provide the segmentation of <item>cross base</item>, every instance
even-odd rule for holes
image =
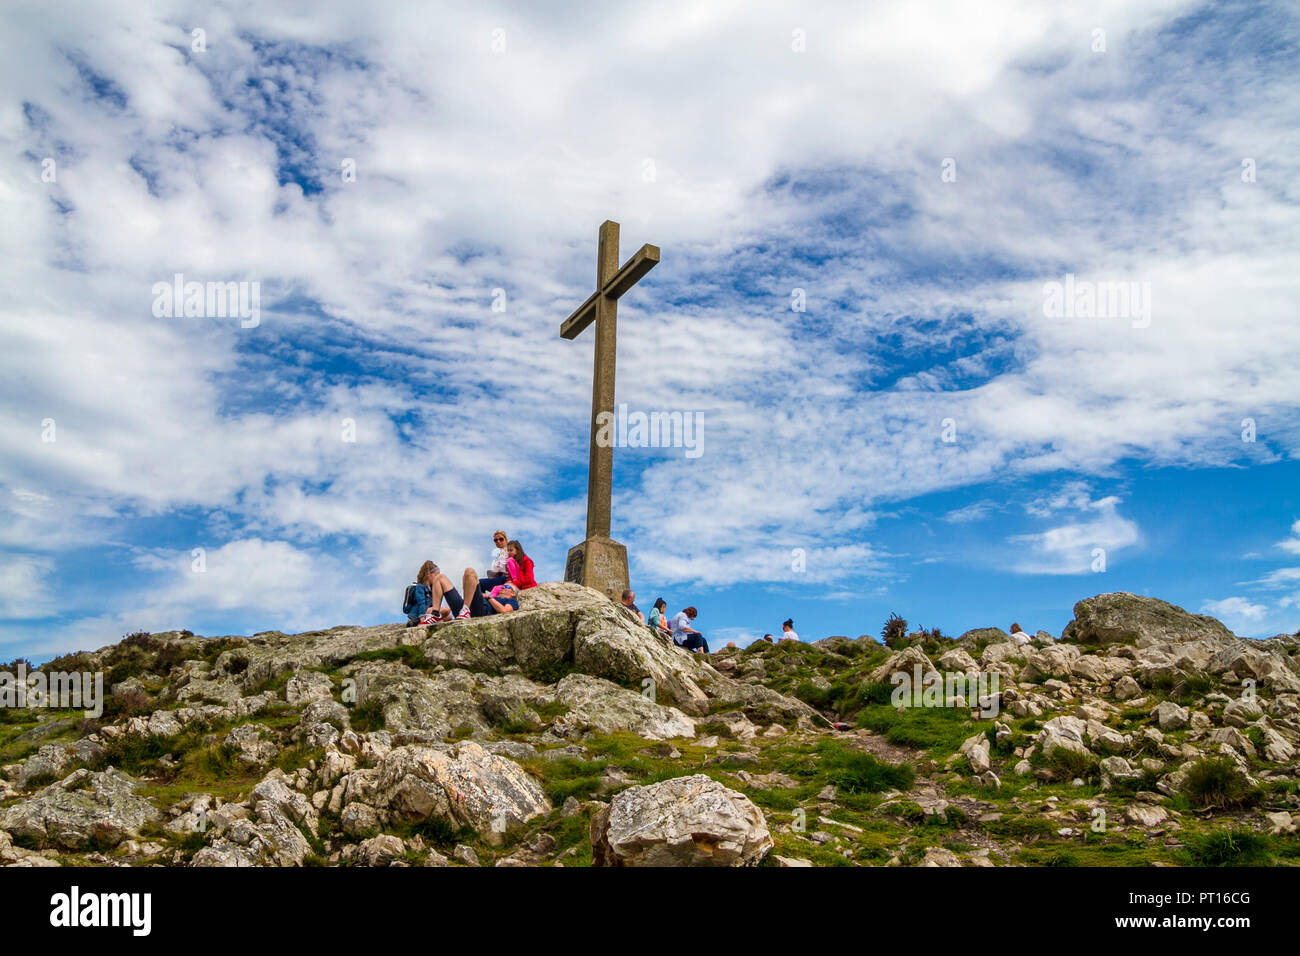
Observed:
[[[629,587],[629,579],[626,546],[607,537],[592,537],[569,550],[566,564],[565,581],[584,585],[604,593],[613,600],[620,600],[623,591]]]

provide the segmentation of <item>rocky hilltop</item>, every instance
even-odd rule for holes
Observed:
[[[1010,865],[1296,863],[1300,725],[1300,638],[1244,641],[1218,622],[1153,599],[1118,592],[1080,601],[1061,639],[981,627],[956,638],[889,625],[888,648],[870,636],[726,649],[705,658],[677,649],[596,591],[553,582],[524,593],[518,614],[418,628],[398,625],[208,639],[183,632],[132,635],[114,646],[57,659],[43,671],[102,671],[110,691],[101,717],[46,710],[0,710],[0,863],[8,865],[376,866],[677,865]],[[933,693],[898,706],[899,675],[921,680]],[[993,691],[976,700],[953,675],[977,676]]]

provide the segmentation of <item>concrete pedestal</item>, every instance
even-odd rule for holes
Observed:
[[[565,580],[594,588],[617,602],[629,584],[626,546],[607,537],[593,537],[570,549],[566,563]]]

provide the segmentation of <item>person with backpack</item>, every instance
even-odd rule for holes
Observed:
[[[679,646],[689,651],[701,650],[705,655],[709,653],[708,646],[701,633],[690,626],[699,613],[695,607],[688,606],[672,618],[672,636],[675,643]]]
[[[446,575],[442,573],[434,562],[426,560],[419,569],[415,583],[406,588],[402,611],[407,614],[408,627],[443,620],[450,620],[462,610],[463,600]],[[441,612],[444,598],[449,607],[450,613],[444,617]]]
[[[510,540],[507,545],[507,572],[509,581],[515,586],[516,592],[538,586],[534,576],[534,567],[532,559],[527,556],[518,540]]]

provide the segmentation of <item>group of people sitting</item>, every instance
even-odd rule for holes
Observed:
[[[509,613],[519,609],[518,595],[522,591],[536,586],[533,563],[518,540],[508,539],[504,530],[493,533],[494,552],[489,569],[481,576],[472,568],[464,569],[462,580],[463,595],[433,561],[427,560],[420,566],[415,583],[406,588],[402,609],[410,626],[421,626],[469,618]],[[699,611],[693,606],[684,608],[669,620],[667,606],[662,596],[655,601],[648,619],[635,605],[635,594],[631,589],[623,591],[620,603],[650,627],[670,636],[676,645],[690,651],[709,653],[708,645],[701,633],[691,626]]]
[[[465,568],[462,578],[463,595],[433,561],[427,560],[420,566],[415,583],[407,587],[402,608],[409,625],[414,626],[506,613],[519,610],[518,593],[536,586],[533,563],[518,540],[508,540],[505,531],[497,531],[492,535],[495,548],[490,566],[481,578],[473,568]]]
[[[698,610],[693,606],[688,606],[669,619],[666,603],[662,597],[657,598],[648,617],[635,605],[635,592],[629,588],[623,592],[620,603],[630,611],[635,613],[641,621],[649,626],[670,636],[676,645],[690,651],[696,651],[706,654],[710,653],[707,643],[701,633],[692,627],[692,623],[698,615]]]

